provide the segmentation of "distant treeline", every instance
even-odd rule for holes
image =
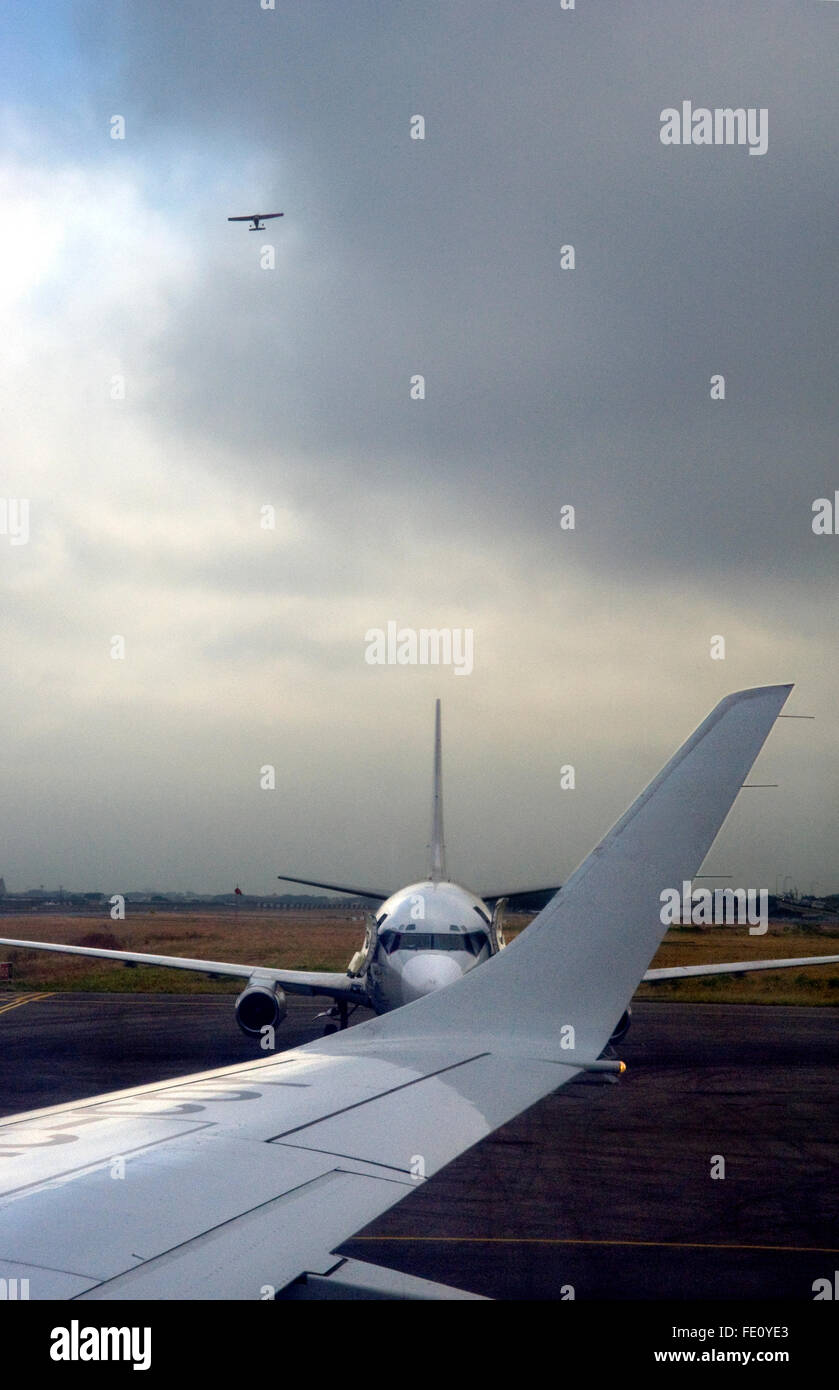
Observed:
[[[303,894],[264,895],[234,894],[200,895],[130,893],[121,894],[126,904],[132,906],[166,907],[172,910],[238,906],[242,908],[285,909],[336,909],[369,907],[371,900],[352,898],[336,898]],[[49,892],[37,890],[29,890],[23,893],[7,894],[0,897],[0,910],[10,911],[31,908],[55,907],[70,910],[75,909],[108,908],[112,895],[99,892]]]

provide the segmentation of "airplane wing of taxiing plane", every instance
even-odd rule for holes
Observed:
[[[258,977],[260,983],[277,983],[287,992],[308,995],[324,994],[339,999],[359,1001],[359,995],[364,993],[360,983],[345,973],[294,971],[261,966],[150,954],[134,952],[6,938],[0,938],[0,945],[109,959],[130,964],[175,968],[213,975],[246,978]]]
[[[643,977],[644,983],[683,979],[689,977],[719,975],[761,970],[771,970],[784,968],[823,965],[839,963],[839,955],[827,955],[796,958],[770,959],[757,959],[743,962],[702,964],[693,966],[660,968],[648,970]]]
[[[29,1279],[29,1298],[126,1299],[245,1299],[342,1295],[453,1296],[453,1291],[336,1256],[339,1245],[485,1136],[586,1069],[620,1071],[623,1064],[600,1057],[663,937],[659,891],[696,875],[792,687],[786,685],[745,690],[723,699],[529,926],[508,948],[451,984],[399,1009],[298,1049],[248,1063],[7,1118],[0,1126],[0,1277]]]

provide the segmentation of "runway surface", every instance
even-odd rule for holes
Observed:
[[[547,1098],[467,1153],[345,1246],[343,1252],[498,1298],[553,1299],[645,1299],[746,1298],[812,1300],[812,1283],[839,1268],[839,1184],[836,1179],[839,1120],[839,1017],[834,1009],[644,1003],[634,1006],[632,1027],[620,1050],[629,1071],[616,1085],[585,1079]],[[264,1056],[234,1025],[232,996],[83,994],[0,995],[0,1114],[9,1114]],[[293,998],[280,1037],[282,1047],[294,1047],[321,1035],[320,1004]],[[725,1178],[710,1176],[723,1158]]]

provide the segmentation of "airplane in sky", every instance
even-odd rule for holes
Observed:
[[[430,845],[427,878],[391,892],[279,875],[281,879],[382,901],[375,913],[368,913],[363,946],[352,958],[345,973],[287,970],[271,967],[5,938],[0,938],[0,945],[109,959],[135,965],[176,968],[219,976],[241,977],[248,982],[235,1004],[235,1018],[242,1031],[266,1044],[287,1015],[286,993],[326,997],[333,1001],[324,1030],[326,1035],[346,1027],[351,1012],[361,1006],[383,1015],[454,982],[504,949],[503,912],[510,897],[558,894],[559,887],[520,889],[481,896],[447,878],[443,823],[441,711],[439,698],[435,707],[435,724]],[[834,963],[839,956],[819,956],[649,969],[642,978],[647,982],[706,975]],[[631,1012],[628,1008],[616,1021],[610,1043],[620,1043],[629,1028]]]
[[[247,230],[265,230],[264,221],[284,216],[284,212],[275,212],[277,213],[264,214],[242,215],[238,216],[228,217],[228,222],[251,222],[252,225]]]
[[[335,1254],[340,1245],[470,1147],[542,1098],[586,1072],[622,1073],[624,1064],[603,1054],[666,930],[659,911],[661,889],[695,877],[793,687],[782,684],[740,691],[721,700],[518,939],[448,985],[340,1033],[270,1057],[9,1117],[0,1123],[0,1280],[26,1280],[29,1299],[121,1300],[172,1299],[470,1298],[475,1295]]]

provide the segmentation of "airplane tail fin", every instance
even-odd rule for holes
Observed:
[[[441,702],[437,698],[435,710],[435,731],[431,835],[429,861],[429,878],[433,883],[446,879],[445,849],[443,823],[442,787],[441,716]]]

